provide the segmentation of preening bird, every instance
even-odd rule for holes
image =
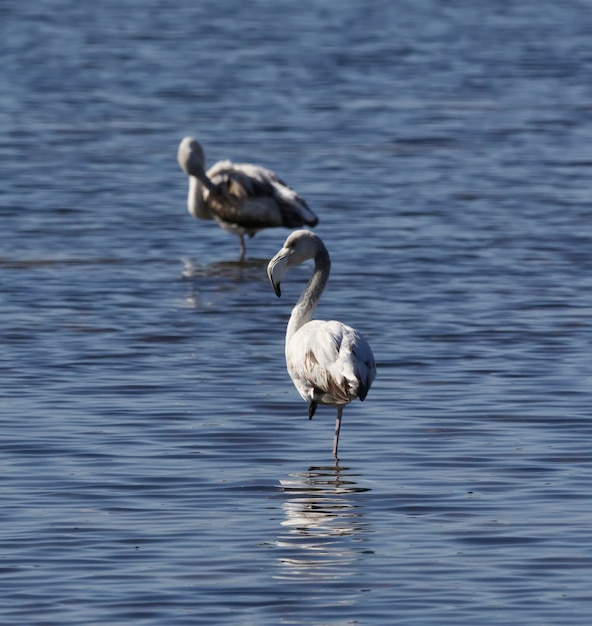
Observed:
[[[319,403],[337,407],[333,452],[336,461],[343,407],[356,398],[365,399],[376,374],[375,360],[370,346],[358,331],[338,321],[312,320],[314,311],[328,281],[330,270],[330,259],[328,251],[320,237],[308,230],[299,230],[289,235],[283,246],[268,264],[267,273],[276,295],[281,297],[280,282],[288,267],[302,263],[310,259],[314,259],[314,270],[312,276],[293,309],[287,327],[285,345],[285,353],[288,372],[299,394],[308,404],[308,415],[311,420]]]
[[[270,170],[257,165],[231,162],[227,160],[216,162],[206,173],[204,150],[194,137],[185,137],[179,144],[177,159],[181,169],[189,176],[188,211],[193,217],[205,220],[215,220],[224,230],[238,235],[240,242],[240,260],[244,260],[245,252],[244,235],[252,236],[261,229],[272,227],[298,228],[304,226],[315,226],[319,220],[301,197],[283,182]]]

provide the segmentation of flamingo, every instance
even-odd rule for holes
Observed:
[[[298,230],[289,235],[282,247],[270,261],[267,268],[267,274],[277,296],[281,296],[280,282],[288,267],[302,263],[310,259],[314,259],[314,271],[311,278],[292,311],[286,330],[285,353],[288,372],[299,394],[308,404],[308,417],[312,420],[318,404],[337,406],[337,413],[333,446],[333,457],[338,461],[337,454],[343,407],[356,398],[364,401],[376,375],[375,360],[370,346],[358,331],[338,321],[312,320],[313,314],[328,281],[330,270],[330,257],[327,249],[320,237],[308,230]]]
[[[261,166],[243,163],[233,163],[227,160],[217,162],[205,172],[205,155],[201,146],[194,137],[184,137],[178,146],[177,159],[181,169],[189,176],[188,211],[193,217],[205,220],[215,220],[224,230],[238,235],[240,243],[240,262],[244,259],[246,253],[244,235],[252,236],[261,229],[281,226],[291,228],[314,226],[318,223],[318,219],[305,202],[297,193],[278,178],[274,172]]]

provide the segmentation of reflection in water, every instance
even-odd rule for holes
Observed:
[[[266,268],[269,259],[261,258],[247,258],[242,261],[236,260],[219,261],[211,263],[204,263],[196,264],[191,258],[183,258],[183,264],[182,277],[187,279],[203,277],[220,277],[232,280],[244,281],[254,277],[259,278],[265,277],[265,271],[262,276],[261,270]]]
[[[287,532],[279,536],[276,545],[286,551],[286,555],[280,558],[280,563],[284,568],[280,577],[300,577],[304,575],[319,578],[336,578],[348,575],[352,568],[348,566],[357,559],[362,551],[358,543],[365,541],[364,536],[367,531],[361,507],[356,496],[370,489],[357,486],[345,467],[311,467],[307,472],[291,474],[289,479],[281,480],[282,490],[289,498],[281,505],[286,517],[281,523]]]
[[[242,261],[221,261],[210,263],[195,263],[192,259],[184,258],[181,279],[189,281],[190,285],[186,303],[191,308],[209,307],[218,303],[218,296],[224,293],[237,290],[241,284],[259,281],[267,281],[266,268],[269,259],[248,258]]]

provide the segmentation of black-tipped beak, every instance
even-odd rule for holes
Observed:
[[[289,257],[289,251],[285,249],[281,249],[270,261],[267,268],[267,274],[271,284],[277,297],[281,297],[281,289],[280,287],[281,279],[287,268]]]

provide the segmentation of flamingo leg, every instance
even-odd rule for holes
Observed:
[[[243,233],[242,235],[242,233],[237,236],[239,236],[240,254],[239,260],[241,263],[244,259],[246,254],[246,250]]]
[[[337,414],[335,426],[335,431],[333,449],[333,455],[336,461],[338,461],[338,457],[337,455],[339,438],[343,406],[338,406],[337,410]]]

